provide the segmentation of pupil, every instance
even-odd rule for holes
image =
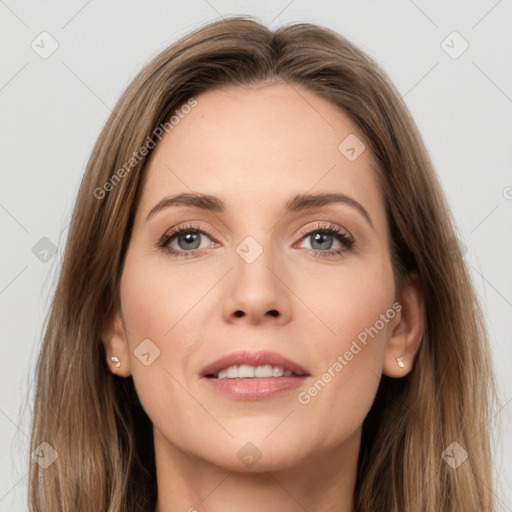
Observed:
[[[314,240],[311,246],[315,249],[328,249],[331,247],[332,243],[332,235],[327,233],[316,233],[314,236]],[[317,242],[320,246],[314,247]]]
[[[190,249],[195,249],[199,247],[200,243],[199,234],[197,233],[187,233],[178,237],[178,244],[183,250],[183,248]],[[181,243],[182,241],[186,242],[184,247]]]

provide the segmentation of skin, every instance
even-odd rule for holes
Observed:
[[[350,119],[332,104],[300,86],[277,83],[205,92],[196,98],[198,103],[159,144],[152,153],[121,280],[121,310],[108,322],[103,336],[108,358],[115,354],[122,363],[118,369],[109,361],[112,372],[123,377],[132,376],[141,402],[154,426],[159,512],[196,511],[351,511],[362,425],[374,399],[382,373],[398,379],[410,372],[423,330],[423,298],[417,278],[410,278],[402,290],[395,290],[389,250],[389,233],[384,200],[369,149],[350,162],[337,148],[350,133],[365,141]],[[265,400],[246,402],[219,395],[198,378],[202,368],[222,355],[241,349],[276,351],[301,364],[311,374],[301,391],[306,390],[344,354],[361,332],[373,325],[396,301],[403,307],[316,396],[306,404],[299,403],[297,390]],[[157,246],[161,237],[173,227],[191,222],[205,231],[197,255],[176,258]],[[356,209],[346,204],[333,204],[285,215],[284,204],[295,194],[322,192],[346,194],[366,208],[373,226]],[[303,230],[314,231],[320,225],[335,225],[352,234],[357,248],[327,258]],[[191,206],[174,206],[158,212],[146,222],[147,213],[166,195],[192,191],[217,196],[227,205],[224,212],[205,211]],[[250,235],[264,248],[258,259],[248,264],[235,250]],[[161,351],[159,356],[147,367],[134,355],[135,348],[147,338]],[[236,455],[247,442],[255,446],[262,458],[249,468]],[[187,246],[175,238],[171,246],[186,253]],[[397,365],[398,356],[404,356],[404,369]],[[334,238],[332,248],[346,248]]]

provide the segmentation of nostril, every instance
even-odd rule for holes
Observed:
[[[269,310],[268,313],[269,314],[274,317],[275,317],[279,316],[279,312],[277,310],[273,309],[274,310]]]
[[[238,309],[235,313],[235,316],[239,317],[244,316],[245,313],[243,311],[239,310]]]

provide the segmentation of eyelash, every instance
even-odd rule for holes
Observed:
[[[158,246],[171,256],[179,258],[186,257],[196,256],[200,249],[196,249],[188,251],[178,251],[174,249],[167,245],[173,238],[187,232],[197,232],[209,236],[201,227],[191,224],[190,224],[176,228],[173,229],[164,235],[158,244]]]
[[[356,245],[354,238],[346,231],[337,226],[328,224],[328,225],[317,224],[313,228],[309,228],[300,232],[302,236],[302,240],[315,233],[320,233],[329,235],[333,235],[347,248],[343,249],[334,249],[325,251],[314,249],[304,248],[305,251],[315,257],[321,257],[325,258],[332,257],[340,257],[344,253],[348,251],[352,251],[355,249]]]
[[[302,235],[301,241],[314,233],[320,233],[329,235],[333,235],[347,248],[343,249],[328,250],[324,251],[316,249],[303,248],[305,251],[315,257],[332,257],[341,256],[342,253],[349,251],[354,250],[356,243],[352,236],[340,228],[334,225],[324,225],[318,224],[312,229],[310,228],[299,233]],[[211,238],[208,233],[199,226],[190,224],[173,229],[165,234],[158,243],[158,247],[163,250],[169,255],[176,258],[189,257],[195,257],[202,249],[196,249],[188,251],[178,251],[168,245],[173,238],[187,232],[194,232],[206,235]]]

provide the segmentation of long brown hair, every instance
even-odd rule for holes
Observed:
[[[98,138],[81,183],[71,223],[63,263],[47,323],[38,363],[31,450],[47,442],[59,455],[46,469],[31,459],[29,495],[30,511],[146,512],[155,508],[157,489],[151,424],[140,404],[131,378],[118,378],[108,370],[101,335],[103,325],[119,306],[119,284],[123,261],[143,183],[147,155],[130,160],[150,139],[156,143],[155,130],[167,122],[176,110],[205,90],[231,85],[250,85],[265,81],[283,81],[292,86],[301,85],[338,106],[359,127],[378,165],[378,176],[386,201],[395,278],[399,287],[410,271],[419,274],[425,298],[426,329],[412,371],[404,378],[394,379],[383,376],[373,405],[364,422],[353,503],[355,511],[494,512],[489,419],[496,392],[484,322],[455,235],[452,219],[423,143],[400,95],[376,63],[333,30],[306,23],[294,24],[272,31],[250,17],[233,17],[204,26],[163,51],[144,68],[124,92]],[[455,441],[469,456],[457,469],[443,460],[442,453]]]

